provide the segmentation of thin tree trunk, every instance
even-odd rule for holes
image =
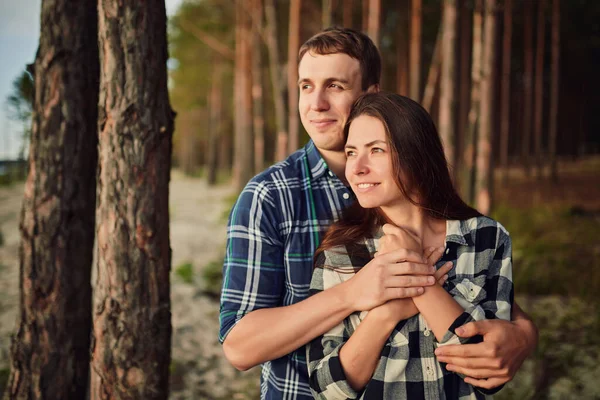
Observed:
[[[557,159],[556,149],[557,135],[558,111],[559,95],[560,42],[560,0],[553,0],[552,7],[552,22],[551,75],[550,102],[549,144],[551,178],[553,182],[558,182]]]
[[[397,42],[397,74],[396,78],[397,88],[397,92],[401,95],[408,96],[408,27],[408,17],[409,9],[407,0],[398,0],[399,25],[397,29],[398,34],[396,44]]]
[[[508,155],[510,124],[510,108],[511,68],[511,52],[512,30],[512,0],[504,0],[503,48],[501,92],[500,147],[500,163],[503,170],[503,180],[506,184],[508,180]]]
[[[273,96],[273,100],[275,111],[275,118],[277,135],[276,140],[275,161],[280,161],[284,159],[287,153],[288,137],[285,114],[285,105],[283,87],[279,72],[281,69],[278,45],[277,32],[277,22],[275,13],[274,0],[265,0],[266,34],[269,59],[269,66]]]
[[[370,0],[362,0],[362,31],[364,32],[368,32],[369,8],[369,6]]]
[[[493,71],[495,63],[496,19],[496,0],[485,0],[484,33],[482,63],[481,96],[479,123],[479,133],[477,143],[476,180],[476,207],[483,215],[487,215],[492,211],[493,191],[493,155],[491,150],[493,142],[493,125],[492,120],[494,93]]]
[[[236,7],[237,24],[236,31],[237,35],[236,42],[236,60],[235,87],[237,91],[235,95],[235,112],[234,165],[234,185],[240,192],[252,176],[254,165],[252,155],[253,152],[247,150],[253,148],[252,131],[252,89],[251,76],[252,74],[250,40],[251,36],[250,27],[250,19],[244,7],[244,0],[237,0]]]
[[[543,92],[544,70],[545,35],[545,0],[538,0],[537,35],[536,63],[535,74],[535,94],[534,117],[534,133],[535,155],[536,174],[537,178],[542,178],[542,139],[543,117]]]
[[[440,30],[443,31],[441,45],[441,56],[442,60],[440,86],[439,127],[440,134],[444,147],[447,162],[452,165],[455,165],[455,138],[456,116],[455,85],[456,78],[455,74],[456,64],[456,42],[457,20],[456,0],[444,0],[443,5],[443,21]],[[456,171],[454,168],[452,175],[456,176]]]
[[[252,11],[254,14],[253,20],[255,25],[253,25],[253,43],[252,47],[253,51],[252,58],[252,88],[251,92],[252,96],[253,110],[254,150],[254,172],[259,173],[264,167],[265,162],[264,139],[264,118],[262,70],[262,43],[259,31],[263,30],[262,13],[262,0],[254,0]]]
[[[531,172],[530,155],[532,116],[533,94],[532,90],[533,70],[533,56],[534,52],[533,45],[533,3],[530,1],[524,1],[524,72],[523,77],[524,103],[522,144],[521,153],[521,159],[526,176],[530,176]]]
[[[421,57],[422,27],[422,0],[411,0],[410,48],[409,59],[410,67],[409,71],[410,83],[410,97],[417,102],[421,97]]]
[[[430,114],[432,108],[433,100],[439,80],[442,61],[441,43],[443,38],[443,20],[442,23],[439,27],[431,62],[422,101],[423,106]]]
[[[458,116],[457,120],[456,149],[457,156],[463,154],[465,132],[467,128],[470,104],[470,87],[471,81],[470,76],[472,37],[472,21],[473,13],[467,6],[468,0],[460,0],[460,40],[460,54],[458,83],[459,87]],[[460,161],[456,167],[460,172]]]
[[[477,142],[479,119],[481,93],[480,92],[482,68],[482,30],[483,26],[482,15],[482,0],[475,0],[473,14],[473,34],[471,80],[471,89],[470,108],[468,116],[468,126],[465,131],[463,161],[461,164],[461,192],[463,197],[468,203],[473,204],[475,199],[475,162],[477,155]]]
[[[381,9],[381,0],[369,0],[368,23],[368,34],[377,48],[381,47],[380,46],[380,31]]]
[[[223,61],[217,56],[213,66],[213,73],[211,83],[211,87],[209,99],[209,113],[210,111],[209,124],[208,157],[208,166],[207,181],[209,185],[214,185],[217,181],[218,166],[219,162],[218,157],[219,156],[218,145],[221,141],[222,123],[222,79],[224,67]]]
[[[289,134],[288,153],[294,152],[297,148],[299,144],[299,128],[298,103],[298,55],[300,36],[300,22],[301,0],[290,0],[290,12],[288,52],[288,102],[289,118],[288,126]]]
[[[35,88],[29,155],[29,173],[26,182],[20,220],[21,243],[20,248],[20,300],[17,327],[11,346],[11,369],[3,399],[84,399],[87,392],[91,319],[91,271],[94,237],[96,168],[97,164],[97,116],[99,67],[97,37],[97,20],[96,3],[90,0],[73,3],[63,0],[42,3],[40,40],[34,68]]]
[[[343,0],[343,14],[342,16],[343,26],[347,28],[352,28],[353,26],[353,0]]]
[[[167,399],[169,391],[169,370],[171,351],[170,281],[171,253],[169,239],[169,187],[174,113],[169,104],[166,64],[167,60],[166,15],[164,2],[158,0],[142,2],[130,1],[104,1],[99,3],[99,36],[101,67],[99,113],[99,156],[97,220],[97,281],[94,292],[91,399]]]
[[[332,24],[333,4],[333,0],[322,0],[322,28],[325,29],[331,26]]]

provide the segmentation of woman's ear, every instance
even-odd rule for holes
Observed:
[[[378,84],[372,84],[374,85],[370,85],[367,90],[367,93],[378,93],[380,90],[380,85]]]

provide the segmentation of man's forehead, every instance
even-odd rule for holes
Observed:
[[[360,77],[360,64],[357,60],[344,53],[336,53],[323,55],[308,51],[303,56],[299,64],[299,80],[326,80],[331,79],[354,80]]]

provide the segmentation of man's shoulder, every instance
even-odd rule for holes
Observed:
[[[304,148],[301,148],[287,157],[287,158],[270,166],[253,177],[246,186],[246,190],[259,187],[268,190],[275,190],[282,189],[283,187],[306,177],[306,152]],[[290,189],[290,187],[285,188]]]

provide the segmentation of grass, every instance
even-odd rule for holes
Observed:
[[[194,282],[194,278],[193,265],[192,263],[188,261],[181,264],[175,268],[175,274],[184,282],[188,284],[193,284]]]
[[[8,368],[3,368],[1,369],[0,370],[0,397],[2,396],[4,392],[7,385],[10,373],[10,369]]]

